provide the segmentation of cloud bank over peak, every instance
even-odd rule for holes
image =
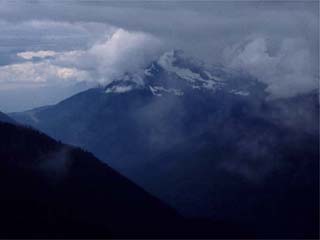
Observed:
[[[69,1],[12,1],[0,0],[0,103],[8,102],[10,98],[4,97],[13,95],[7,90],[15,88],[19,96],[26,95],[25,88],[35,88],[55,85],[60,88],[81,82],[96,84],[105,84],[127,72],[135,71],[159,56],[162,52],[172,49],[181,49],[189,56],[198,58],[209,64],[218,64],[223,63],[229,67],[248,71],[258,79],[268,85],[268,90],[273,97],[289,97],[318,87],[319,75],[319,1],[313,1],[191,1],[187,3],[176,1]],[[38,106],[45,104],[50,104],[54,102],[39,102]],[[48,91],[45,95],[54,94]],[[33,99],[34,93],[28,98]]]
[[[66,52],[59,54],[54,58],[53,63],[59,65],[75,67],[89,72],[91,76],[91,80],[95,81],[101,84],[107,84],[116,78],[122,75],[126,72],[135,72],[143,68],[151,61],[157,57],[161,51],[161,41],[155,37],[149,34],[140,32],[130,32],[120,28],[113,33],[86,50],[78,51]]]
[[[270,94],[270,98],[276,98],[291,97],[300,94],[306,93],[317,88],[319,79],[318,78],[318,69],[313,60],[312,55],[302,39],[292,38],[283,39],[277,46],[264,37],[253,37],[245,41],[225,49],[224,54],[226,64],[230,67],[246,71],[255,76],[258,80],[268,85],[267,90]]]
[[[157,57],[160,51],[161,41],[149,34],[138,32],[130,32],[122,29],[118,29],[97,42],[87,49],[79,50],[56,52],[51,50],[29,51],[17,53],[17,56],[27,61],[19,63],[2,66],[0,68],[0,77],[1,88],[6,88],[19,84],[31,87],[59,84],[62,82],[72,83],[84,81],[100,84],[108,84],[114,79],[126,72],[135,72],[142,68],[151,61],[151,59]],[[33,61],[36,57],[41,60]]]
[[[59,84],[72,84],[78,82],[88,82],[92,84],[106,85],[129,72],[134,73],[141,71],[152,61],[158,59],[167,46],[163,41],[151,34],[143,32],[129,31],[119,28],[109,31],[89,47],[82,49],[67,51],[60,51],[46,50],[17,52],[17,57],[21,58],[24,62],[0,66],[0,81],[2,90],[19,84],[31,87]],[[295,38],[286,38],[274,43],[265,36],[251,36],[231,46],[225,46],[221,60],[228,67],[248,72],[267,85],[267,90],[272,98],[291,97],[317,88],[317,68],[314,63],[312,54],[303,39]]]

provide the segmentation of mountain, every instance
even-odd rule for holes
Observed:
[[[132,162],[132,155],[141,156],[154,155],[161,152],[167,148],[184,140],[186,133],[196,135],[206,129],[205,124],[211,124],[202,119],[213,113],[218,112],[221,118],[226,117],[230,108],[234,108],[233,102],[255,108],[252,98],[259,99],[266,95],[264,91],[265,86],[253,79],[220,67],[208,68],[202,63],[193,61],[184,57],[180,51],[173,51],[164,54],[141,73],[126,74],[121,78],[104,87],[95,88],[75,95],[53,106],[44,107],[21,113],[10,114],[13,118],[37,128],[56,138],[91,150],[102,160],[107,159],[109,164],[119,170],[126,168],[132,169],[131,164],[136,165],[136,161]],[[190,130],[188,126],[198,124],[200,129],[194,128],[192,133],[188,133]],[[68,128],[61,131],[62,123],[68,124]],[[191,116],[190,111],[194,111]]]
[[[172,51],[164,54],[156,61],[151,63],[147,68],[135,73],[128,73],[104,87],[95,88],[75,95],[53,106],[20,113],[10,114],[13,118],[43,131],[55,138],[87,149],[130,179],[172,206],[185,216],[206,217],[213,219],[222,219],[247,225],[256,232],[258,237],[295,237],[312,238],[318,235],[319,189],[318,177],[319,173],[319,108],[318,93],[314,92],[288,99],[272,100],[266,91],[266,85],[246,73],[232,70],[221,66],[210,66],[200,61],[189,58],[179,51]]]
[[[98,160],[91,154],[80,149],[65,145],[29,128],[0,122],[0,187],[1,191],[0,204],[0,237],[28,238],[95,237],[102,237],[165,236],[170,233],[169,223],[176,227],[181,219],[174,211]]]
[[[182,217],[174,210],[133,183],[97,159],[90,153],[85,151],[57,141],[36,130],[19,125],[0,121],[0,187],[1,191],[0,200],[0,238],[125,238],[149,238],[170,237],[223,238],[234,237],[245,238],[249,236],[254,236],[254,232],[234,223],[225,221],[213,221],[209,219],[187,219]]]
[[[225,221],[213,221],[209,219],[187,219],[182,217],[174,210],[133,183],[97,159],[90,153],[55,140],[38,131],[19,125],[6,122],[0,122],[0,187],[1,191],[0,200],[0,238],[152,238],[167,237],[184,238],[188,237],[197,238],[228,238],[233,237],[244,238],[255,236],[254,232],[234,223]]]
[[[1,112],[0,113],[0,122],[4,122],[13,123],[16,122],[11,118],[5,114]]]

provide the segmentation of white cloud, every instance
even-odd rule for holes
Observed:
[[[161,44],[160,40],[151,35],[140,32],[129,32],[122,29],[119,29],[101,41],[95,44],[87,50],[73,51],[63,53],[56,56],[53,63],[60,65],[73,66],[91,72],[93,78],[100,83],[104,84],[110,82],[126,72],[134,72],[141,68],[150,62],[150,60],[158,55]]]
[[[159,52],[159,48],[161,44],[160,41],[151,35],[139,32],[129,32],[119,28],[107,41],[95,45],[90,49],[88,51],[88,55],[92,56],[96,59],[98,68],[98,73],[103,76],[102,81],[105,82],[126,72],[130,72],[135,71],[148,64],[152,58],[156,58]]]
[[[241,44],[237,44],[225,50],[225,59],[227,64],[231,67],[247,71],[261,81],[267,84],[267,91],[271,94],[270,98],[286,97],[290,97],[298,94],[307,92],[317,88],[317,84],[316,69],[312,60],[312,56],[309,50],[305,46],[301,40],[288,38],[282,40],[278,50],[272,50],[268,45],[268,40],[263,37],[258,37],[256,38],[250,39]]]
[[[24,60],[37,63],[41,62],[61,68],[73,69],[85,73],[87,77],[86,81],[103,83],[107,83],[127,71],[134,71],[147,63],[156,55],[163,44],[166,48],[181,48],[188,54],[204,59],[207,63],[220,63],[223,55],[222,50],[251,34],[259,34],[277,41],[282,38],[283,42],[276,54],[270,53],[268,41],[264,38],[255,38],[230,48],[228,53],[227,62],[229,66],[246,70],[268,84],[268,91],[275,96],[291,96],[296,93],[305,92],[317,85],[314,75],[314,65],[318,65],[318,16],[312,4],[306,7],[304,2],[299,10],[294,5],[290,10],[285,6],[280,7],[277,3],[273,6],[257,8],[255,3],[209,3],[202,5],[193,4],[186,6],[176,3],[171,5],[156,3],[146,6],[143,2],[135,7],[123,5],[117,7],[104,3],[98,6],[94,4],[62,4],[9,3],[5,2],[0,8],[0,64],[11,64],[17,60],[16,55]],[[31,79],[28,72],[24,72],[26,77],[21,76],[9,81],[15,81],[18,88],[18,81],[27,82],[22,79]],[[60,71],[60,74],[50,74],[61,80],[66,76],[68,71]],[[4,88],[4,77],[0,74],[1,88]],[[53,77],[42,84],[57,82]],[[71,77],[67,77],[68,81],[78,81]],[[297,37],[303,39],[302,44],[297,41]],[[15,71],[13,66],[6,71]],[[295,39],[290,41],[289,36]],[[36,21],[33,16],[38,16]],[[313,66],[308,66],[311,61]],[[127,31],[121,28],[133,30]]]
[[[161,44],[159,40],[152,36],[141,32],[129,32],[122,29],[119,29],[104,37],[104,39],[97,42],[87,49],[83,50],[64,51],[59,52],[48,50],[20,52],[16,55],[26,60],[32,60],[35,58],[43,58],[39,61],[28,61],[4,66],[0,67],[0,77],[1,89],[13,84],[18,85],[18,83],[32,85],[36,86],[40,84],[44,86],[64,82],[77,82],[81,81],[96,82],[102,84],[108,83],[126,72],[134,72],[149,63],[150,59],[157,56],[158,51]]]
[[[46,51],[29,51],[17,53],[17,56],[22,58],[25,59],[30,60],[34,58],[41,58],[52,57],[58,54],[56,53],[58,52],[48,50]]]
[[[55,54],[52,52],[61,52],[81,49],[85,49],[94,44],[99,39],[115,31],[115,28],[105,23],[87,22],[71,22],[63,21],[35,20],[22,22],[18,21],[13,22],[9,21],[5,21],[0,18],[0,63],[9,63],[16,59],[13,57],[19,53],[18,57],[23,58],[27,60],[36,57],[49,57]]]
[[[52,64],[48,61],[43,61],[41,62],[26,62],[14,64],[9,65],[0,67],[0,79],[1,89],[10,88],[10,86],[25,86],[29,85],[31,87],[44,86],[63,82],[74,81],[84,81],[88,79],[88,74],[84,71],[73,68],[60,67]]]

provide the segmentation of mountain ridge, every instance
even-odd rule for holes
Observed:
[[[0,181],[1,192],[0,203],[0,237],[9,238],[93,238],[129,238],[187,237],[208,238],[225,237],[237,235],[239,237],[254,236],[254,232],[246,230],[230,222],[214,221],[203,219],[184,219],[173,209],[145,191],[97,159],[90,153],[75,147],[61,143],[32,128],[0,121]]]
[[[162,222],[161,218],[174,222],[180,218],[175,212],[116,172],[96,159],[92,154],[73,147],[64,145],[32,129],[0,121],[1,139],[1,147],[0,151],[1,163],[1,188],[2,193],[0,202],[2,211],[1,222],[1,236],[31,237],[92,236],[136,236],[159,234],[167,232],[158,225],[157,221]],[[40,224],[43,229],[37,231],[32,224]],[[38,222],[38,218],[43,218],[43,223]],[[49,211],[50,215],[46,216],[46,211]],[[80,225],[84,229],[78,229]]]

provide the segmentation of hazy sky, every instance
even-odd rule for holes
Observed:
[[[107,83],[125,71],[136,71],[158,57],[163,52],[172,48],[183,49],[188,55],[196,57],[213,64],[221,63],[231,68],[244,69],[268,85],[268,91],[275,97],[288,97],[317,88],[319,79],[319,1],[139,1],[0,1],[0,110],[8,112],[54,103],[76,92],[99,83]]]

